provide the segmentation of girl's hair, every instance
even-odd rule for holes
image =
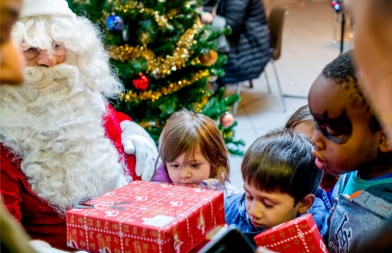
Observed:
[[[223,185],[225,181],[229,181],[229,174],[230,172],[228,154],[224,141],[218,128],[214,121],[205,115],[183,109],[171,115],[162,131],[159,142],[159,155],[161,158],[166,171],[167,169],[166,164],[174,161],[180,155],[185,152],[185,160],[194,155],[198,147],[211,166],[210,178],[217,178]]]
[[[285,125],[285,128],[288,128],[293,129],[299,124],[303,122],[313,121],[313,117],[310,112],[309,107],[308,105],[304,105],[297,109],[288,120]]]
[[[317,168],[314,163],[314,158],[311,154],[312,145],[306,136],[296,132],[292,129],[287,129],[283,128],[274,130],[258,138],[249,148],[246,152],[241,165],[241,170],[244,181],[260,190],[272,192],[286,193],[293,197],[296,203],[301,200],[309,193],[316,194],[322,178],[322,171]]]

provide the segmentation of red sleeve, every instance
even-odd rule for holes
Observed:
[[[0,185],[1,193],[3,198],[4,204],[9,211],[22,225],[31,238],[43,240],[49,243],[54,247],[63,249],[67,249],[66,238],[66,230],[65,217],[62,217],[44,201],[33,192],[24,174],[20,168],[20,159],[0,143],[0,154],[1,158],[0,169],[1,173],[0,178]]]
[[[132,118],[125,114],[121,112],[115,111],[116,112],[116,116],[120,123],[125,120],[133,121],[132,120]],[[113,110],[115,110],[114,107]]]
[[[121,129],[120,122],[127,120],[132,120],[130,117],[123,113],[116,111],[112,105],[108,105],[108,111],[105,116],[104,123],[104,129],[105,127],[107,137],[111,140],[117,149],[120,155],[123,159],[127,166],[129,170],[130,175],[132,176],[133,180],[141,180],[141,178],[136,175],[135,168],[136,164],[136,160],[134,155],[128,155],[124,152],[121,140],[121,135],[122,131]]]
[[[19,222],[22,218],[20,207],[22,201],[21,190],[22,188],[20,184],[23,184],[22,178],[24,177],[23,173],[20,171],[19,166],[20,162],[11,152],[4,148],[5,147],[0,143],[1,160],[0,167],[1,174],[0,175],[0,188],[3,199],[5,205],[9,211]]]

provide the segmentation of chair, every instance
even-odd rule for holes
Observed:
[[[271,42],[273,49],[273,53],[271,58],[269,62],[272,64],[275,75],[277,82],[279,95],[280,97],[284,112],[286,112],[286,105],[283,98],[286,97],[296,97],[298,96],[287,95],[283,95],[279,78],[277,72],[276,67],[274,62],[278,60],[281,56],[283,28],[285,17],[288,13],[287,8],[281,6],[277,6],[272,9],[269,15],[268,20],[269,29],[270,29]],[[271,92],[270,85],[267,73],[264,68],[263,74],[264,73],[266,79],[268,91],[269,95]],[[233,110],[233,114],[235,115],[238,107],[238,102],[235,102]],[[238,82],[236,92],[239,96],[241,88],[241,84]],[[249,80],[250,88],[253,88],[252,80]]]

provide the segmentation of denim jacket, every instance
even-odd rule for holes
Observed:
[[[240,194],[236,194],[225,198],[225,217],[226,221],[229,225],[233,224],[237,225],[239,230],[247,237],[251,237],[252,238],[262,231],[266,230],[266,228],[255,228],[251,223],[246,211],[245,199],[245,192]],[[331,208],[327,195],[323,189],[319,188],[316,194],[316,198],[314,203],[307,213],[311,213],[315,221],[322,236],[323,236],[327,233],[328,229],[327,222],[328,224],[328,219]]]

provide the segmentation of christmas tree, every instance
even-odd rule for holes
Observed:
[[[168,117],[175,111],[185,108],[202,113],[217,121],[218,126],[227,145],[229,152],[235,155],[243,155],[239,146],[244,145],[243,141],[234,139],[235,121],[230,113],[230,107],[240,98],[236,94],[225,97],[225,91],[223,87],[216,91],[207,88],[209,82],[224,75],[222,67],[227,60],[226,55],[217,53],[215,40],[223,33],[230,33],[228,28],[222,31],[215,31],[209,26],[203,25],[200,20],[202,0],[145,0],[141,1],[125,0],[68,0],[69,6],[75,13],[85,15],[102,28],[104,38],[111,60],[111,64],[117,68],[119,77],[127,90],[122,94],[121,101],[111,101],[115,108],[129,115],[149,132],[153,138],[157,141]]]

